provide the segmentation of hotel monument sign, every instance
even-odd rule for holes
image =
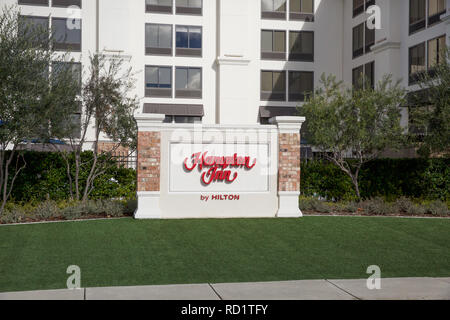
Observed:
[[[296,181],[299,177],[300,152],[299,133],[302,119],[289,118],[289,125],[282,134],[279,125],[226,126],[222,125],[168,124],[162,122],[162,115],[144,115],[136,116],[139,128],[138,147],[138,208],[135,218],[173,219],[188,218],[232,218],[255,217],[297,217],[302,215],[297,205],[299,192]],[[285,170],[280,175],[280,163]],[[287,144],[298,143],[296,147]]]

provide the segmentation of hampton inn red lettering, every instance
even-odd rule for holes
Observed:
[[[244,157],[237,154],[228,157],[220,156],[207,156],[208,152],[200,153],[194,153],[190,158],[186,158],[184,162],[184,166],[187,171],[192,172],[197,166],[201,171],[205,167],[207,171],[202,173],[201,180],[204,184],[209,185],[213,182],[222,181],[233,183],[236,179],[239,173],[235,172],[233,173],[228,169],[237,168],[235,169],[242,168],[250,170],[256,165],[256,158],[252,161],[251,157],[247,156]],[[191,164],[188,164],[189,160]]]

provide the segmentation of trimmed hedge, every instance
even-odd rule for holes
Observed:
[[[15,183],[11,197],[11,201],[20,202],[39,201],[43,201],[47,199],[56,200],[63,200],[69,198],[69,182],[66,173],[66,166],[63,158],[59,153],[27,152],[24,155],[27,165],[25,169],[20,173]],[[113,166],[104,174],[97,178],[94,184],[94,189],[90,197],[92,199],[103,199],[120,198],[131,199],[135,197],[136,189],[136,172],[132,169],[120,168]],[[83,185],[90,169],[86,167],[81,170],[80,178],[82,185]],[[89,151],[81,153],[83,161],[87,161],[93,157],[93,153]],[[72,157],[71,162],[71,166],[74,171],[74,160]]]
[[[361,195],[364,199],[379,197],[392,201],[401,197],[405,197],[429,200],[437,200],[448,201],[450,197],[450,159],[379,159],[365,165],[361,171],[360,180]],[[69,199],[69,187],[66,172],[65,162],[59,153],[25,152],[25,157],[27,165],[17,178],[12,194],[11,200],[16,202],[43,201],[47,199],[56,200]],[[331,200],[355,200],[356,196],[350,178],[343,173],[338,167],[327,161],[310,161],[301,163],[301,190],[303,196],[319,196]],[[118,198],[131,199],[135,198],[136,188],[136,171],[132,169],[120,168],[114,166],[96,180],[90,199],[105,199]],[[82,157],[84,162],[92,158],[92,152],[83,152]],[[88,168],[84,168],[80,175],[82,184],[88,173]],[[71,160],[73,169],[73,158]]]
[[[431,200],[440,200],[445,201],[450,199],[450,159],[378,159],[363,166],[360,176],[360,182],[361,196],[366,199],[370,198],[381,197],[391,201],[401,197],[417,198]],[[302,195],[309,196],[320,196],[327,199],[342,200],[353,200],[357,198],[350,178],[335,165],[327,161],[310,161],[301,163],[301,187]]]

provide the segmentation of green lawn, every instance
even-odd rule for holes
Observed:
[[[191,283],[289,280],[309,279],[367,278],[365,271],[369,265],[380,265],[383,277],[429,276],[450,277],[450,219],[353,218],[347,217],[306,217],[302,219],[183,220],[167,221],[136,221],[131,219],[0,227],[0,292],[10,291],[65,288],[67,276],[66,270],[69,265],[81,266],[82,287]]]

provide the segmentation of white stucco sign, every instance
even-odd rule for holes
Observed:
[[[138,119],[139,132],[138,165],[138,208],[135,218],[233,218],[254,217],[301,216],[298,206],[298,192],[286,192],[282,196],[279,190],[279,147],[280,131],[278,125],[227,126],[221,125],[169,124],[162,123],[162,115],[157,122],[154,115],[150,118],[142,116],[146,121]],[[300,125],[294,128],[290,122],[288,130],[299,136]],[[296,203],[295,207],[290,208],[290,203]],[[279,208],[284,208],[282,213]]]

